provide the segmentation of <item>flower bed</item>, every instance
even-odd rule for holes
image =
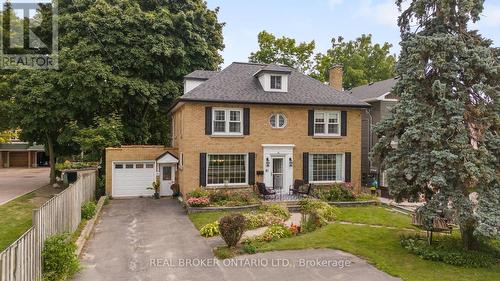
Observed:
[[[256,206],[260,205],[260,201],[257,195],[253,191],[249,190],[240,190],[236,191],[224,190],[214,190],[198,189],[187,194],[187,202],[188,207],[202,208],[210,208],[210,210],[224,209],[227,207],[234,209],[239,209],[237,208],[231,208],[234,207],[251,206],[256,205]]]

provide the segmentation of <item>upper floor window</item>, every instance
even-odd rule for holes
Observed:
[[[215,135],[219,134],[224,135],[242,135],[243,120],[242,115],[242,109],[213,109],[213,134]]]
[[[272,89],[276,89],[281,90],[282,88],[282,76],[276,75],[271,75],[270,78],[270,88]]]
[[[281,113],[276,113],[278,114],[272,114],[270,117],[269,121],[272,128],[285,128],[286,124],[287,124],[287,120],[285,115]]]
[[[316,111],[314,114],[314,135],[319,135],[319,136],[323,135],[328,136],[340,136],[340,112],[336,111]]]

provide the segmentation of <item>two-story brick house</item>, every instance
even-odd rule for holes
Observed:
[[[294,179],[302,179],[315,184],[326,184],[336,182],[351,182],[356,188],[361,185],[361,116],[369,105],[342,91],[342,67],[332,67],[330,85],[324,84],[289,67],[247,63],[234,63],[219,72],[195,71],[185,77],[185,92],[170,109],[172,129],[172,148],[148,147],[121,147],[107,150],[107,192],[114,196],[137,196],[132,185],[145,184],[154,180],[143,171],[146,163],[165,181],[179,183],[183,195],[199,187],[210,188],[240,188],[251,187],[258,181],[287,193]],[[137,183],[129,174],[140,173],[143,183]],[[139,188],[136,193],[145,194],[145,190]],[[164,196],[170,192],[165,189]]]

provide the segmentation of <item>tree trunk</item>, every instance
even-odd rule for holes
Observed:
[[[47,143],[49,155],[50,175],[50,184],[52,184],[56,183],[55,163],[55,159],[54,146],[52,138],[47,134]]]
[[[479,247],[479,242],[475,236],[474,235],[474,228],[473,224],[469,223],[460,226],[461,237],[463,246],[466,250],[477,250]]]

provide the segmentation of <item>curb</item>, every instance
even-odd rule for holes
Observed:
[[[77,247],[76,254],[79,258],[87,241],[94,229],[95,224],[99,216],[107,196],[101,196],[97,204],[96,213],[94,217],[88,221],[86,225],[83,229],[80,235],[76,241],[75,243]]]

